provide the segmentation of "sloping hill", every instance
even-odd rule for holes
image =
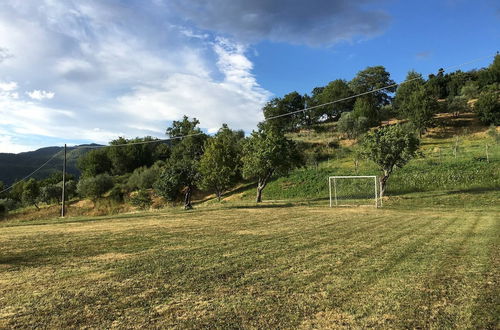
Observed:
[[[6,184],[9,185],[31,173],[55,154],[60,153],[42,169],[34,175],[35,178],[42,179],[56,171],[62,171],[63,157],[63,147],[57,147],[46,147],[33,151],[16,154],[8,153],[0,153],[0,180]],[[77,148],[83,146],[90,146],[88,145],[82,145],[67,148],[67,172],[77,176],[79,175],[79,171],[76,166],[77,160],[80,156],[92,149]],[[91,145],[97,146],[95,143]]]

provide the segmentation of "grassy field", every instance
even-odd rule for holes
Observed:
[[[205,206],[189,212],[169,211],[96,218],[50,219],[42,221],[12,221],[0,223],[0,327],[88,327],[107,328],[114,327],[241,328],[407,327],[430,328],[498,328],[500,324],[500,225],[497,206],[460,208],[399,208],[397,202],[385,209],[361,208],[328,209],[322,202],[314,205],[268,203],[256,208],[251,205]]]

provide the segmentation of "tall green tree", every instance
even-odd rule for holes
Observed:
[[[381,186],[381,196],[384,196],[386,189],[388,180],[395,168],[401,168],[410,160],[415,157],[420,143],[419,139],[415,134],[413,129],[407,125],[400,125],[385,126],[370,132],[364,136],[361,146],[362,146],[364,156],[373,161],[379,167],[383,174],[380,180]]]
[[[437,101],[429,91],[424,86],[420,86],[416,91],[411,94],[409,99],[407,103],[406,111],[406,117],[415,127],[418,131],[420,135],[425,132],[426,128],[430,127],[433,122],[433,118],[438,109],[438,105]]]
[[[365,118],[368,125],[371,126],[376,126],[380,121],[379,116],[379,112],[376,106],[373,102],[373,99],[362,97],[356,99],[354,104],[354,108],[352,112],[352,117],[355,119],[361,118]]]
[[[394,99],[394,105],[395,109],[401,116],[406,118],[411,109],[408,108],[409,104],[409,100],[412,94],[425,84],[425,80],[423,78],[421,74],[411,69],[408,73],[405,79],[405,83],[400,84],[397,88],[396,93]]]
[[[447,98],[448,94],[447,87],[448,78],[447,77],[444,73],[444,69],[440,68],[437,74],[430,74],[428,79],[426,83],[426,86],[435,98],[439,99],[443,99]]]
[[[149,136],[148,136],[143,138],[126,139],[121,137],[110,142],[111,147],[106,148],[107,154],[112,164],[112,173],[115,174],[120,175],[133,172],[137,168],[144,166],[150,167],[157,159],[155,157],[157,148],[161,148],[162,143],[142,143],[145,142],[150,142],[158,140]],[[112,147],[112,146],[120,145],[120,147]]]
[[[346,81],[341,79],[336,79],[338,80],[331,81],[327,86],[323,88],[322,92],[318,95],[319,104],[324,104],[336,101],[340,101],[338,102],[320,107],[317,111],[326,116],[329,121],[333,120],[333,118],[340,116],[341,113],[351,111],[353,108],[355,100],[352,98],[346,100],[342,100],[352,96],[353,92]]]
[[[111,173],[112,167],[112,163],[109,157],[108,158],[107,150],[103,148],[104,149],[98,149],[92,150],[80,157],[77,162],[77,166],[81,172],[83,177],[92,177],[100,174],[107,173]]]
[[[262,202],[262,192],[272,177],[286,175],[294,168],[302,164],[303,158],[299,152],[294,141],[287,139],[283,133],[270,128],[265,124],[260,124],[258,131],[253,131],[251,135],[245,142],[243,148],[243,176],[247,179],[257,180],[257,190],[256,203]]]
[[[195,117],[192,121],[185,115],[182,121],[173,121],[172,126],[167,129],[167,134],[171,137],[179,137],[173,143],[172,153],[154,186],[158,194],[169,200],[174,201],[184,194],[184,209],[192,209],[191,197],[201,177],[199,170],[199,161],[204,151],[203,147],[207,136],[196,126],[200,123]]]
[[[365,93],[373,91],[375,92],[359,97],[369,99],[371,103],[375,105],[377,109],[384,105],[391,103],[391,98],[388,94],[396,91],[396,86],[392,86],[396,83],[390,78],[390,73],[386,71],[385,67],[381,66],[374,66],[372,67],[368,67],[364,70],[358,72],[356,76],[350,81],[349,86],[355,94]],[[389,85],[391,87],[384,88]]]
[[[241,177],[241,154],[242,140],[245,134],[241,131],[232,131],[225,123],[213,138],[209,138],[205,143],[205,151],[200,160],[200,170],[201,176],[200,187],[203,189],[214,191],[219,202],[223,193],[237,182]]]
[[[264,117],[267,119],[271,118],[269,124],[271,128],[280,131],[292,131],[300,127],[303,122],[307,120],[304,113],[291,113],[304,109],[306,98],[296,92],[287,93],[283,98],[274,98],[267,103],[263,108]],[[277,116],[283,116],[281,117],[273,118]]]

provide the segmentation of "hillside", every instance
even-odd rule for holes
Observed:
[[[438,125],[423,136],[419,157],[411,161],[404,167],[395,171],[388,183],[387,196],[414,196],[423,199],[432,191],[441,191],[471,193],[475,191],[489,192],[493,194],[500,189],[500,144],[488,134],[489,127],[482,125],[473,113],[465,113],[456,118],[448,114],[440,114],[436,117]],[[380,175],[379,171],[371,161],[360,159],[356,167],[354,150],[356,141],[346,139],[336,131],[336,123],[317,125],[312,129],[290,134],[289,137],[306,145],[306,153],[314,153],[317,159],[308,159],[306,166],[295,170],[287,177],[278,178],[269,183],[263,194],[264,200],[296,201],[301,200],[326,200],[329,194],[328,190],[327,177],[334,175]],[[254,187],[247,187],[227,196],[227,200],[252,200],[255,194]]]
[[[14,183],[15,181],[24,177],[39,167],[55,154],[60,152],[60,154],[52,160],[42,169],[34,175],[35,178],[42,179],[48,176],[55,171],[62,171],[63,157],[62,150],[65,148],[53,146],[55,147],[47,147],[32,151],[15,154],[9,153],[0,153],[0,180],[7,185]],[[67,172],[79,177],[79,171],[76,166],[78,158],[92,149],[78,149],[78,147],[89,145],[67,147]],[[96,146],[98,144],[91,144]]]

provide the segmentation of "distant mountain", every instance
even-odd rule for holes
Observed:
[[[38,168],[55,154],[61,152],[45,166],[33,176],[38,179],[42,179],[47,177],[54,172],[58,171],[62,171],[63,165],[63,147],[45,147],[38,150],[16,154],[8,153],[0,153],[0,181],[3,181],[8,186],[16,181],[23,178]],[[93,149],[90,148],[78,148],[82,146],[101,146],[97,144],[87,144],[85,145],[67,147],[67,172],[79,177],[80,173],[76,166],[78,158]]]

